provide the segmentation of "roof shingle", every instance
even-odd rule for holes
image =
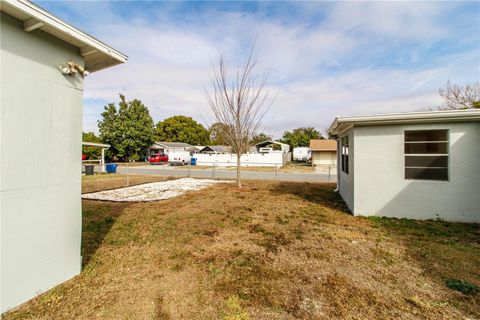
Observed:
[[[313,139],[311,140],[310,141],[310,149],[313,151],[336,151],[337,149],[337,142],[336,140],[318,139]]]

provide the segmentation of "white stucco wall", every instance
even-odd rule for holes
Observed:
[[[419,219],[432,219],[439,218],[447,220],[471,222],[480,222],[480,122],[471,123],[427,124],[355,127],[355,148],[354,215],[373,215],[393,217]],[[450,138],[449,181],[406,180],[404,176],[404,130],[417,130],[419,129],[448,129]]]
[[[340,135],[338,142],[338,146],[341,147],[341,138],[347,135],[349,136],[349,173],[347,174],[341,170],[341,152],[338,152],[339,156],[338,161],[338,182],[340,187],[339,191],[342,197],[351,211],[354,212],[354,174],[355,170],[354,165],[354,146],[355,140],[354,131],[351,129]]]
[[[0,208],[1,212],[0,234],[1,250],[1,296],[0,300],[2,312],[27,300],[78,274],[81,269],[80,249],[81,245],[81,145],[83,78],[62,75],[58,69],[58,65],[72,59],[76,62],[84,64],[77,49],[38,30],[28,33],[23,31],[21,22],[2,14],[1,21],[1,50],[0,54],[1,72],[1,150]]]

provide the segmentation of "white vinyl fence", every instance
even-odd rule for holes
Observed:
[[[240,161],[242,166],[272,167],[280,167],[286,164],[289,157],[289,153],[274,152],[272,153],[267,153],[261,154],[257,153],[247,154],[242,155]],[[234,154],[194,154],[193,157],[197,159],[197,165],[206,165],[210,166],[214,164],[218,166],[237,166],[237,156]]]

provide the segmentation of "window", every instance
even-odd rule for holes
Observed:
[[[426,180],[431,180],[448,181],[448,175],[449,152],[448,147],[449,143],[448,136],[448,130],[417,130],[413,131],[405,131],[404,135],[405,141],[404,149],[405,157],[405,179]]]
[[[349,137],[347,136],[341,138],[341,170],[346,173],[348,174],[349,172]]]

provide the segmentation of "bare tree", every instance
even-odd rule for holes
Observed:
[[[478,82],[472,85],[462,86],[464,87],[452,83],[448,81],[445,89],[440,89],[439,93],[445,100],[445,105],[441,108],[446,110],[451,109],[465,109],[480,108],[480,83]]]
[[[224,130],[223,135],[225,140],[231,147],[237,158],[237,185],[241,189],[240,169],[241,171],[240,160],[241,155],[247,153],[251,146],[251,142],[260,127],[261,121],[265,113],[270,107],[273,102],[269,97],[269,93],[265,88],[268,77],[268,72],[260,75],[254,73],[257,64],[257,60],[253,58],[255,44],[254,42],[247,58],[237,70],[235,79],[228,79],[228,69],[222,52],[219,56],[218,66],[212,64],[213,74],[212,80],[213,88],[213,92],[205,92],[207,100],[212,110],[215,121],[224,124]]]

